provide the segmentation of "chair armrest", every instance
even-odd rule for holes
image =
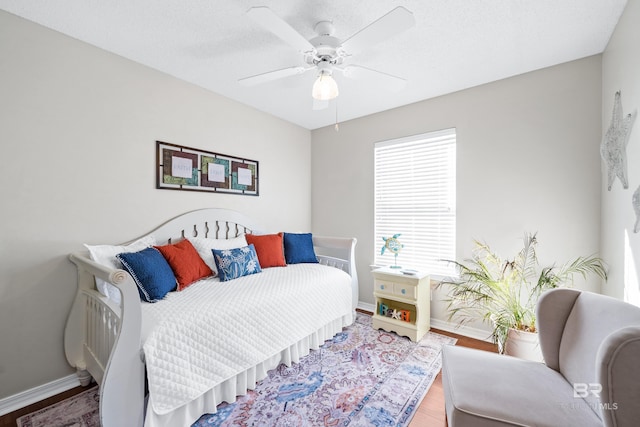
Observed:
[[[607,336],[600,346],[596,358],[596,378],[602,387],[600,395],[602,418],[605,426],[626,426],[637,425],[640,415],[640,371],[638,367],[638,355],[640,355],[640,326],[630,326],[618,330]]]
[[[550,290],[542,294],[538,301],[536,308],[536,319],[540,345],[543,357],[546,365],[554,370],[559,371],[559,349],[566,322],[581,291],[573,289],[559,288]]]

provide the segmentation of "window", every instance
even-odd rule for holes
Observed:
[[[380,265],[393,265],[395,256],[388,250],[381,256],[381,249],[384,244],[383,238],[391,237],[396,234],[402,234],[398,239],[404,246],[398,256],[397,264],[406,268],[413,268],[428,272],[433,276],[450,276],[456,273],[453,266],[443,260],[455,260],[456,198],[456,137],[455,128],[393,140],[375,143],[375,264]]]

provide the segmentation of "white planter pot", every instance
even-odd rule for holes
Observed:
[[[506,345],[505,354],[528,360],[543,362],[543,357],[540,348],[537,333],[509,329]]]

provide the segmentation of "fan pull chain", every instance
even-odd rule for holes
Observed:
[[[338,102],[336,98],[335,103],[335,124],[334,128],[337,133],[339,131],[338,114]]]

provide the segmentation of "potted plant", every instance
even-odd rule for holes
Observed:
[[[512,343],[507,337],[516,335],[525,336],[529,333],[536,333],[535,309],[539,296],[546,290],[559,287],[570,286],[574,275],[579,274],[585,278],[592,273],[606,280],[607,275],[604,263],[600,258],[594,256],[577,258],[560,266],[540,267],[536,252],[537,241],[536,233],[524,235],[523,247],[513,258],[504,260],[487,245],[476,240],[473,256],[463,262],[447,261],[454,263],[459,272],[459,278],[442,280],[437,287],[448,285],[447,304],[450,320],[456,319],[460,325],[479,318],[492,324],[492,338],[494,343],[498,345],[499,352],[513,355],[521,345]],[[534,347],[537,347],[537,333],[533,338]],[[527,358],[539,359],[540,355]]]

